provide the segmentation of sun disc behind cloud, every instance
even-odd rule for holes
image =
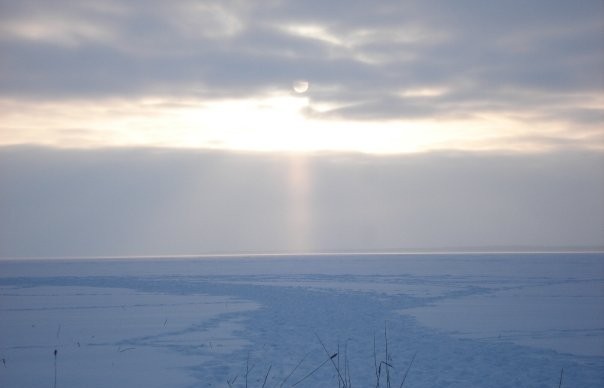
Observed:
[[[309,82],[305,80],[297,80],[292,83],[293,90],[297,93],[301,93],[299,94],[306,92],[309,88]]]

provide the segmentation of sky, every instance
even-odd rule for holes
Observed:
[[[0,257],[161,255],[219,253],[448,250],[604,249],[604,2],[600,0],[565,1],[549,0],[489,2],[475,0],[383,1],[131,1],[0,0]]]

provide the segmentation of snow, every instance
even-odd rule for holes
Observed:
[[[585,355],[604,356],[604,291],[601,281],[589,280],[578,281],[568,280],[561,283],[549,284],[545,282],[534,281],[527,284],[517,285],[509,289],[454,299],[447,299],[433,305],[411,309],[403,310],[402,313],[411,314],[418,319],[420,323],[444,330],[463,338],[488,339],[500,341],[511,341],[519,344],[553,349],[561,352]],[[522,317],[522,319],[511,319],[507,317]]]
[[[247,367],[249,387],[273,387],[285,386],[308,387],[337,387],[338,376],[330,362],[303,379],[336,351],[333,361],[348,371],[355,387],[375,386],[375,363],[385,359],[386,336],[393,386],[399,386],[407,367],[416,355],[404,386],[419,387],[557,387],[564,367],[564,387],[604,387],[604,255],[598,254],[464,255],[342,255],[70,260],[0,260],[0,334],[0,387],[53,386],[55,369],[54,349],[58,350],[56,361],[57,387],[215,387],[244,387]]]
[[[166,387],[179,382],[183,387],[196,381],[182,372],[183,366],[194,367],[191,358],[178,352],[164,352],[166,348],[191,347],[210,347],[216,352],[224,353],[242,349],[248,342],[232,334],[239,326],[238,319],[228,317],[234,313],[252,310],[258,307],[255,303],[225,297],[204,295],[178,295],[138,292],[128,289],[73,286],[43,286],[25,287],[5,286],[0,289],[2,293],[2,317],[0,321],[0,330],[6,334],[0,341],[3,357],[7,363],[2,375],[3,386],[41,386],[53,379],[54,372],[48,358],[49,350],[58,349],[58,372],[63,386],[105,387],[114,383],[115,376],[120,376],[120,386]],[[149,370],[149,362],[157,362],[154,373]],[[37,375],[29,375],[32,370],[39,371]],[[203,324],[209,322],[216,323],[209,326]]]

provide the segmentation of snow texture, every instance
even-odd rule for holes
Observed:
[[[558,387],[563,368],[563,387],[604,387],[604,255],[600,254],[462,254],[458,255],[340,255],[92,260],[0,260],[0,387],[30,387],[53,386],[56,372],[56,387],[246,387],[257,387],[337,387],[339,376],[329,361],[308,377],[303,378],[337,352],[334,362],[356,387],[376,387],[375,363],[385,359],[387,341],[392,386],[398,387],[414,356],[404,387]],[[385,367],[381,374],[381,387],[387,386]]]

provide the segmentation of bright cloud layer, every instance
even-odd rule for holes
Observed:
[[[67,147],[130,146],[155,146],[265,150],[326,150],[392,153],[446,149],[540,151],[566,147],[604,149],[603,51],[601,44],[604,10],[602,1],[512,1],[497,3],[474,1],[361,2],[273,1],[252,3],[243,1],[108,1],[49,1],[1,2],[0,144],[39,144]],[[298,80],[309,81],[308,91],[295,93],[291,84]]]

